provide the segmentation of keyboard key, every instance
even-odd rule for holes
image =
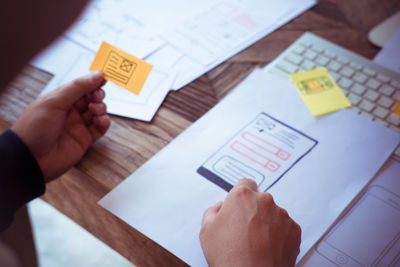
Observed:
[[[361,95],[366,91],[366,87],[362,85],[355,83],[353,87],[352,86],[351,91],[359,95]]]
[[[362,84],[364,84],[368,78],[367,76],[360,72],[359,72],[355,74],[353,78],[353,80],[354,80]]]
[[[350,87],[353,83],[353,81],[351,81],[351,80],[344,77],[343,77],[338,81],[338,85],[343,89],[349,89]]]
[[[386,97],[387,96],[382,96],[377,103],[378,104],[386,108],[390,109],[392,105],[393,105],[395,101],[390,98]]]
[[[288,73],[278,68],[275,67],[271,69],[268,72],[270,73],[278,76],[281,77],[286,80],[290,80],[290,77]]]
[[[362,69],[362,66],[359,64],[355,62],[350,62],[349,66],[355,70],[359,71],[360,70]]]
[[[328,50],[326,50],[322,53],[329,58],[333,59],[336,58],[336,54]]]
[[[375,119],[374,118],[371,114],[363,111],[359,114],[371,120]]]
[[[349,60],[347,58],[340,56],[338,56],[337,58],[337,62],[338,61],[343,64],[345,65],[349,63]]]
[[[329,59],[326,57],[321,55],[319,56],[318,56],[316,60],[314,61],[318,64],[322,66],[327,66],[325,65],[329,63]]]
[[[400,101],[400,90],[397,90],[392,97],[395,101]]]
[[[340,79],[341,75],[336,72],[330,71],[329,72],[329,73],[336,82]]]
[[[375,90],[378,89],[381,84],[382,83],[373,78],[370,78],[366,84],[366,86]]]
[[[341,64],[340,64],[337,62],[333,60],[333,61],[330,62],[327,67],[328,69],[336,72],[341,68]]]
[[[311,43],[307,42],[308,41],[304,41],[299,44],[307,48],[311,46]]]
[[[372,77],[376,75],[376,72],[368,68],[364,68],[363,71],[366,75],[367,73],[367,75]]]
[[[392,80],[390,83],[394,88],[399,89],[400,89],[400,82],[395,80]]]
[[[317,56],[317,53],[313,52],[315,51],[307,50],[304,55],[304,57],[305,57],[310,60],[314,60]]]
[[[292,50],[293,52],[298,54],[301,55],[305,50],[306,49],[302,46],[295,46]]]
[[[384,108],[378,106],[374,111],[373,114],[379,118],[384,119],[389,115],[390,111],[388,109],[384,109]]]
[[[318,46],[313,45],[311,49],[318,53],[320,53],[324,50]]]
[[[385,127],[389,127],[389,123],[388,123],[385,121],[381,119],[377,118],[376,117],[374,121],[384,126]]]
[[[340,70],[340,74],[344,75],[342,76],[350,77],[354,74],[354,70],[348,67],[343,67],[341,71]]]
[[[356,113],[358,113],[362,111],[357,107],[353,106],[349,108]]]
[[[361,101],[361,97],[357,95],[350,93],[348,96],[349,101],[354,105],[358,105]]]
[[[398,146],[394,153],[396,156],[400,157],[400,146]],[[400,129],[397,129],[397,132],[400,132]]]
[[[379,98],[380,94],[373,90],[370,90],[370,89],[364,94],[364,98],[365,98],[374,102]]]
[[[390,80],[391,79],[387,76],[382,74],[378,74],[376,77],[377,79],[385,83],[388,83]]]
[[[394,92],[396,90],[392,87],[388,85],[384,84],[380,89],[379,91],[383,94],[387,96],[391,96]]]
[[[285,57],[286,59],[287,60],[297,65],[299,65],[303,60],[304,59],[300,56],[293,53],[290,53],[289,55]]]
[[[302,67],[307,70],[310,70],[315,68],[316,66],[316,64],[308,60],[306,60],[301,64],[301,68]]]
[[[399,127],[400,125],[400,117],[393,113],[391,113],[387,118],[386,120],[391,124],[397,127]]]
[[[360,108],[368,112],[371,112],[373,109],[375,105],[373,105],[375,104],[369,101],[364,99],[359,106],[359,108]]]
[[[298,68],[297,66],[285,60],[283,60],[277,64],[278,68],[279,68],[285,71],[290,74],[297,72]]]

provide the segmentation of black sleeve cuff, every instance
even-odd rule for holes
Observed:
[[[18,136],[12,130],[8,130],[0,135],[0,232],[8,227],[11,223],[15,211],[31,200],[41,195],[45,192],[45,184],[41,170],[36,160],[31,152]]]

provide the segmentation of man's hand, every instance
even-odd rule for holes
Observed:
[[[301,237],[301,228],[288,215],[287,211],[282,209],[275,204],[271,195],[267,193],[258,193],[255,181],[245,179],[238,182],[228,195],[223,203],[218,203],[206,210],[203,219],[200,235],[200,239],[203,250],[208,263],[211,267],[216,266],[241,266],[245,267],[260,266],[294,266],[298,255]]]
[[[74,165],[83,157],[89,146],[102,136],[103,136],[110,126],[110,119],[106,112],[106,106],[102,101],[105,95],[104,91],[100,88],[105,84],[105,82],[102,72],[98,71],[76,80],[38,99],[30,105],[26,109],[11,129],[18,135],[31,151],[36,159],[42,171],[45,181],[48,182],[56,178],[65,172]]]

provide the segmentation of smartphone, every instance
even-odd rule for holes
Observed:
[[[380,186],[371,186],[356,204],[345,216],[326,236],[317,247],[317,252],[338,266],[400,266],[400,197],[392,192]]]

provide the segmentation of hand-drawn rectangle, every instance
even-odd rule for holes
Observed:
[[[312,138],[297,130],[264,113],[260,113],[249,123],[237,133],[205,162],[197,171],[198,173],[227,191],[231,189],[238,180],[245,178],[253,179],[257,184],[260,191],[266,191],[281,178],[300,160],[316,146],[318,142]]]

